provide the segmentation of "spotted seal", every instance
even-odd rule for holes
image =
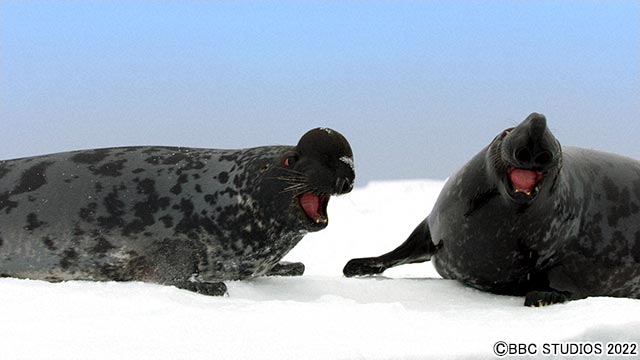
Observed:
[[[593,296],[606,296],[640,298],[640,162],[619,155],[573,147],[563,148],[547,127],[545,116],[533,112],[517,127],[504,130],[493,141],[447,181],[428,217],[422,221],[404,243],[394,250],[378,257],[353,259],[343,268],[346,276],[376,274],[396,265],[430,260],[443,278],[459,280],[475,288],[500,294],[525,295],[525,306],[542,305]]]
[[[350,192],[355,178],[352,149],[346,139],[335,130],[319,128],[307,132],[295,146],[268,146],[237,150],[226,150],[168,147],[121,147],[69,152],[10,160],[0,161],[0,272],[1,276],[48,280],[141,281],[169,285],[209,295],[220,295],[227,292],[223,280],[246,279],[268,274],[299,275],[304,271],[304,264],[279,262],[307,233],[321,230],[328,225],[327,207],[331,195]]]

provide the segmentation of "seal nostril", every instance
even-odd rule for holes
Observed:
[[[347,193],[351,191],[353,188],[353,182],[346,178],[345,179],[345,184],[343,188],[343,193]]]
[[[516,160],[517,160],[522,163],[527,163],[531,161],[532,157],[530,151],[525,147],[523,147],[516,150],[515,155]]]
[[[349,180],[349,179],[345,177],[346,178],[340,178],[336,180],[335,189],[336,193],[341,194],[348,193],[352,188],[352,184]]]
[[[339,178],[336,180],[335,187],[335,191],[338,193],[342,193],[344,188],[346,184],[345,184],[346,182],[344,178]]]
[[[552,154],[548,151],[542,151],[540,154],[536,155],[536,156],[534,160],[537,164],[542,165],[546,165],[550,163],[553,159],[553,158]]]

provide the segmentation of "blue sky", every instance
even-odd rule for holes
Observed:
[[[294,144],[306,130],[322,125],[337,129],[349,139],[354,149],[359,186],[376,179],[447,178],[503,129],[519,122],[533,111],[544,113],[561,144],[603,149],[640,159],[640,1],[303,1],[299,2],[239,1],[5,1],[0,1],[0,159],[69,150],[110,146],[154,144],[220,148],[237,148],[271,144]]]

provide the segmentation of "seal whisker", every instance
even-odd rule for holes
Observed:
[[[280,168],[281,171],[288,172],[294,174],[305,176],[307,175],[303,172],[296,170],[288,168]]]
[[[296,184],[287,187],[282,191],[294,191],[302,189],[309,189],[311,188],[307,185],[309,184]]]
[[[308,180],[305,176],[305,178],[301,177],[276,177],[275,179],[286,181],[293,181],[303,183],[308,182]]]
[[[309,182],[309,177],[305,174],[300,175],[290,174],[285,174],[281,175],[276,177],[276,178],[281,180],[296,181],[298,182],[305,183]]]
[[[298,197],[306,193],[310,192],[310,189],[306,190],[297,192],[294,192],[293,195],[294,197]]]
[[[288,179],[280,178],[276,178],[276,179],[284,182],[288,186],[303,185],[307,185],[309,184],[307,180]]]
[[[298,184],[296,185],[292,185],[283,189],[280,193],[292,192],[294,196],[298,196],[301,194],[312,191],[312,188],[307,184]]]

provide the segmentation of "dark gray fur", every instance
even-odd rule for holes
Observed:
[[[128,147],[69,152],[0,162],[0,274],[4,276],[55,281],[70,280],[122,281],[135,280],[171,285],[217,296],[225,292],[224,280],[245,279],[268,274],[307,232],[321,230],[326,224],[313,224],[305,216],[293,192],[287,190],[286,173],[282,168],[282,160],[297,151],[294,146],[270,146],[239,150],[221,150],[163,147]],[[339,192],[350,191],[353,179],[352,169],[347,184]],[[304,271],[302,264],[295,264],[296,272]]]
[[[374,274],[400,264],[430,260],[444,278],[457,279],[476,288],[502,294],[527,295],[526,305],[538,305],[591,296],[607,296],[640,298],[640,162],[619,155],[572,147],[562,147],[547,128],[544,115],[532,114],[516,128],[506,130],[447,181],[431,213],[415,230],[406,242],[390,253],[377,257],[350,260],[344,270],[346,276]],[[545,172],[539,191],[529,196],[513,192],[507,180],[507,167],[515,165]],[[543,153],[540,165],[532,160]]]

